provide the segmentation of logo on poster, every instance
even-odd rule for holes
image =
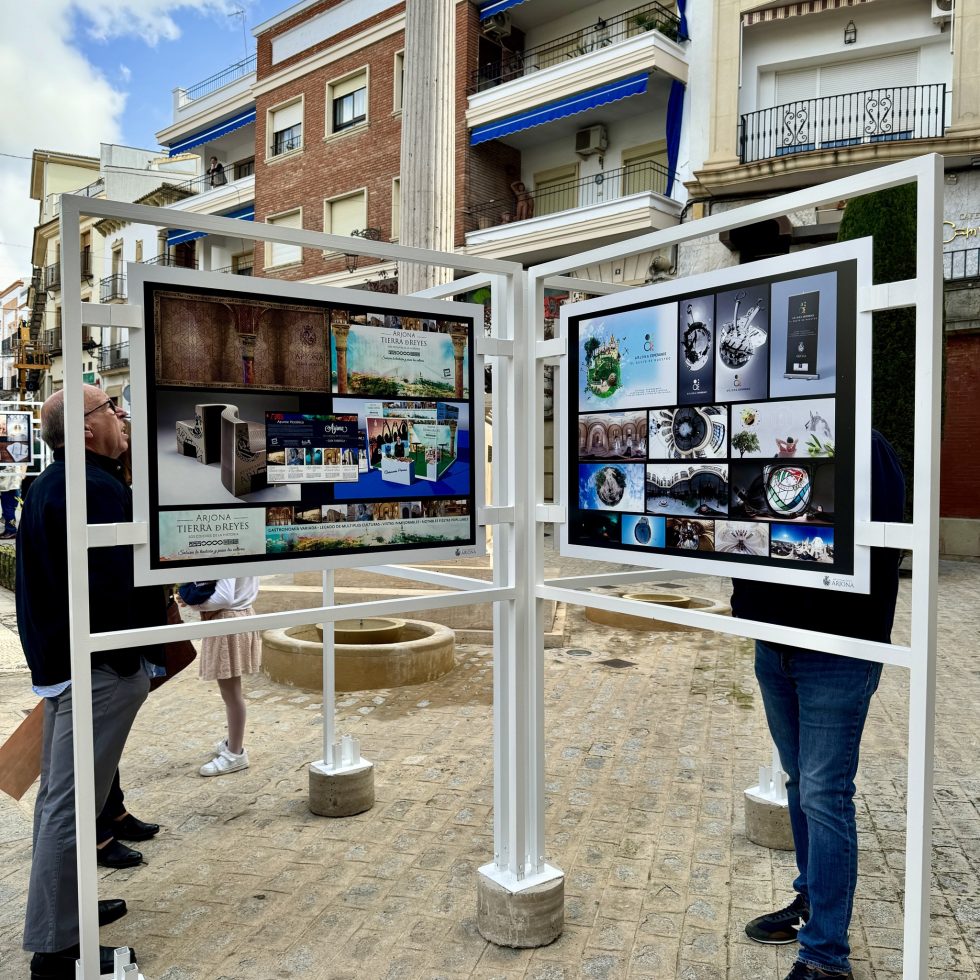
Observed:
[[[854,585],[853,580],[848,577],[833,577],[829,575],[825,575],[822,581],[825,587],[832,587],[853,589]]]

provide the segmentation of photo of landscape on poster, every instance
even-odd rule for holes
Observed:
[[[133,360],[134,373],[143,372],[147,394],[145,441],[133,462],[145,458],[145,487],[134,477],[134,500],[148,511],[151,534],[143,580],[178,575],[178,569],[260,563],[275,571],[306,559],[319,559],[318,567],[380,563],[399,550],[444,557],[479,553],[475,503],[482,492],[482,471],[475,468],[482,425],[472,432],[474,376],[483,377],[473,340],[478,307],[420,299],[403,308],[399,298],[277,282],[227,282],[228,277],[167,269],[135,270],[133,284],[143,297],[145,345]]]
[[[562,491],[569,515],[561,530],[561,550],[568,555],[737,576],[742,565],[746,577],[858,590],[867,588],[866,551],[858,557],[854,542],[856,452],[857,289],[867,243],[849,243],[815,250],[789,258],[775,259],[563,306],[561,326],[570,350],[561,393],[567,415]]]

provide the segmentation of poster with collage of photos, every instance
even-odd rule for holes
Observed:
[[[264,284],[261,294],[244,282],[212,289],[201,282],[229,279],[169,269],[137,273],[144,296],[147,472],[145,499],[150,527],[150,557],[143,581],[187,567],[265,563],[271,572],[310,557],[332,560],[317,567],[379,563],[398,551],[455,556],[478,553],[475,501],[482,488],[479,443],[483,422],[474,427],[475,370],[482,370],[473,348],[475,318],[471,306],[415,300],[403,307],[397,298],[280,283]]]
[[[773,580],[787,567],[847,575],[853,572],[855,311],[857,263],[852,261],[691,292],[624,304],[622,295],[567,308],[565,326],[569,352],[566,498],[570,504],[564,546],[593,549],[597,558],[619,551],[618,560],[653,565],[666,556],[716,561],[773,568]]]

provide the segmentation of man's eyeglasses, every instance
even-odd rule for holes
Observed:
[[[106,401],[85,412],[83,417],[86,417],[107,408],[112,415],[120,414],[124,415],[128,414],[116,405],[112,399],[107,399]]]

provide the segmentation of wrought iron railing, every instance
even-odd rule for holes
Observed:
[[[0,345],[0,355],[5,356],[10,356],[16,352],[19,342],[19,337],[15,336],[5,338]]]
[[[944,135],[947,116],[947,88],[944,83],[926,85],[880,88],[830,97],[802,100],[742,115],[739,134],[740,162],[745,163],[815,150],[837,149],[855,145],[936,138]]]
[[[192,101],[200,98],[256,70],[256,55],[254,54],[226,68],[222,71],[184,90],[183,94],[186,101]]]
[[[129,367],[129,342],[124,342],[119,344],[100,347],[98,354],[100,373]]]
[[[62,348],[62,328],[58,327],[45,330],[43,336],[43,343],[47,350],[52,354],[57,354],[61,352]]]
[[[562,182],[528,192],[531,200],[523,205],[521,217],[514,197],[494,199],[470,206],[466,211],[467,231],[471,231],[596,205],[640,193],[653,193],[667,198],[669,175],[667,168],[653,161],[645,161],[613,170],[605,171],[590,177]]]
[[[103,177],[99,177],[93,182],[79,189],[68,192],[72,195],[88,197],[96,197],[104,191],[105,185],[105,181]],[[59,216],[61,201],[62,194],[60,193],[49,195],[49,213],[51,217]]]
[[[469,94],[485,90],[520,77],[530,72],[556,65],[653,30],[657,31],[674,41],[685,40],[680,31],[680,20],[676,13],[666,5],[654,0],[613,17],[599,18],[595,24],[520,52],[502,51],[502,60],[482,64],[471,72]]]
[[[181,260],[175,255],[167,253],[163,253],[155,257],[141,261],[141,264],[148,265],[153,265],[178,268],[196,268],[196,264],[190,260]]]
[[[222,267],[211,271],[228,274],[233,274],[245,276],[249,276],[253,275],[253,270],[254,266],[252,261]]]
[[[278,156],[302,147],[302,123],[298,123],[284,130],[274,132],[270,152],[270,156]]]
[[[980,279],[980,248],[957,250],[943,253],[944,279],[948,281],[969,280]]]
[[[61,277],[61,267],[60,262],[56,262],[49,265],[44,268],[44,289],[55,289],[60,287]]]
[[[126,298],[126,287],[124,274],[114,274],[102,279],[100,283],[100,302],[107,303],[114,300]]]

